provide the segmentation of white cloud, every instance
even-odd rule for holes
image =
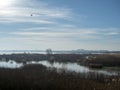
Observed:
[[[119,32],[111,32],[107,33],[107,35],[116,35],[120,34]]]
[[[8,7],[2,8],[0,8],[0,23],[7,23],[5,22],[11,23],[15,22],[15,23],[24,22],[39,23],[43,23],[43,24],[47,23],[45,24],[57,23],[56,19],[65,19],[70,18],[71,12],[69,9],[64,8],[60,8],[52,7],[47,4],[40,1],[26,0],[19,0],[15,2],[16,3]],[[39,5],[37,4],[38,2],[39,4]]]
[[[69,28],[72,26],[70,25],[65,26],[67,25],[63,26],[65,25],[62,26],[48,27],[43,27],[27,28],[21,29],[17,32],[15,31],[8,34],[14,35],[18,35],[24,37],[33,37],[42,38],[40,37],[49,38],[65,38],[74,40],[77,39],[87,40],[85,39],[89,40],[100,39],[104,39],[103,36],[110,35],[116,35],[120,33],[108,31],[104,32],[103,29],[97,28],[99,29],[93,28],[89,28],[91,29],[85,28],[81,28],[75,27]],[[108,30],[107,27],[106,30]]]
[[[67,31],[62,30],[64,31],[53,31],[49,30],[51,31],[48,30],[46,31],[41,31],[43,32],[39,31],[35,32],[37,31],[28,31],[14,32],[9,33],[9,34],[14,35],[18,35],[24,37],[33,37],[42,38],[40,37],[49,38],[64,38],[71,39],[71,37],[83,39],[97,39],[97,36],[96,36],[92,34],[96,34],[95,33],[91,31],[92,32],[88,31],[90,32],[86,31],[81,31],[83,30],[79,31],[73,31],[75,30]]]
[[[61,7],[52,6],[46,3],[43,3],[42,0],[14,0],[13,3],[7,3],[10,5],[5,5],[0,3],[0,24],[6,24],[6,22],[8,26],[7,28],[3,26],[1,27],[2,32],[0,32],[1,38],[0,37],[0,42],[4,43],[4,44],[8,43],[7,44],[6,48],[9,44],[14,45],[12,46],[11,47],[15,46],[14,43],[15,42],[17,47],[18,46],[22,45],[20,46],[27,48],[27,46],[30,46],[30,48],[35,47],[39,48],[39,46],[44,47],[50,46],[54,48],[55,45],[57,48],[70,47],[68,48],[75,47],[73,48],[79,47],[82,43],[82,47],[84,47],[85,43],[87,47],[89,43],[88,44],[86,44],[89,40],[95,43],[94,41],[97,40],[105,41],[104,38],[107,42],[112,36],[118,36],[120,35],[119,28],[80,28],[78,24],[79,21],[80,23],[81,18],[86,18],[86,16],[76,15],[72,10],[67,8]],[[16,23],[22,23],[22,24],[23,26],[18,26],[19,24],[16,26]],[[6,1],[12,1],[10,0],[3,0]],[[72,18],[76,18],[75,21],[73,21],[74,19]],[[5,33],[2,29],[6,30]],[[23,27],[27,27],[28,28],[21,28]],[[23,24],[24,22],[26,24],[24,25]],[[10,31],[9,28],[9,24],[10,26]],[[108,36],[105,39],[104,37]],[[12,29],[15,27],[16,29]],[[113,38],[112,38],[113,40],[115,39]],[[1,46],[4,47],[4,46],[5,45]]]
[[[76,49],[80,47],[81,48],[92,49],[90,48],[99,49],[111,49],[111,47],[118,45],[120,44],[119,39],[117,40],[115,39],[105,38],[102,36],[100,35],[108,36],[106,37],[111,37],[111,35],[106,35],[111,32],[112,30],[109,32],[107,28],[105,29],[108,31],[104,32],[102,30],[104,30],[99,28],[97,29],[93,28],[87,29],[89,28],[80,29],[82,28],[73,27],[75,28],[73,29],[72,29],[64,31],[64,30],[62,31],[58,30],[57,32],[51,31],[52,27],[49,31],[49,28],[42,27],[41,29],[48,29],[45,32],[40,30],[34,31],[34,29],[40,29],[40,27],[36,27],[38,28],[24,28],[26,29],[22,30],[6,33],[9,34],[9,37],[4,37],[0,38],[0,41],[2,42],[6,42],[13,46],[9,47],[9,48],[18,49],[36,49],[34,48],[41,49],[45,49],[49,47],[51,48],[58,49]],[[101,47],[102,43],[106,43],[102,46],[104,47]],[[12,48],[16,46],[18,46],[17,45],[21,47]],[[59,26],[59,29],[63,29],[62,25],[61,28]],[[97,43],[95,42],[96,40],[100,42]],[[113,43],[114,39],[115,41],[117,41]],[[98,30],[98,29],[101,30],[99,31]],[[28,29],[28,31],[26,30]],[[76,31],[75,29],[76,28]],[[114,44],[111,44],[112,43]],[[1,46],[2,44],[0,45]]]
[[[41,20],[29,18],[27,17],[20,17],[12,18],[14,17],[9,17],[7,18],[0,18],[0,23],[19,23],[17,22],[22,23],[28,23],[41,24],[56,24],[56,22],[54,22],[47,20],[41,19]]]

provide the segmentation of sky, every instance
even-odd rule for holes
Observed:
[[[98,50],[120,50],[120,0],[1,0],[0,5],[0,50],[45,50],[48,48],[50,48],[54,50],[73,50],[77,49]]]

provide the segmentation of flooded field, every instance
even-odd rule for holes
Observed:
[[[120,71],[118,71],[115,69],[103,69],[105,68],[101,69],[94,69],[84,66],[83,66],[79,64],[74,62],[75,63],[69,62],[70,63],[66,62],[68,63],[60,62],[50,62],[46,60],[40,61],[29,61],[25,63],[19,62],[19,63],[13,60],[8,60],[10,61],[0,61],[0,68],[8,68],[12,69],[24,67],[25,65],[34,64],[39,64],[44,66],[48,68],[52,68],[50,69],[54,68],[57,69],[58,73],[59,72],[62,70],[64,70],[66,72],[74,72],[84,74],[86,77],[88,73],[92,73],[101,74],[109,76],[116,76],[120,75]]]
[[[0,90],[11,90],[9,89],[16,90],[120,90],[120,86],[119,88],[120,82],[120,71],[115,69],[102,68],[100,69],[94,69],[84,66],[81,65],[75,62],[51,62],[47,60],[37,61],[32,61],[20,62],[13,60],[1,60],[0,63]]]

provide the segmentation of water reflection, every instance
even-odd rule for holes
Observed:
[[[8,60],[10,61],[0,61],[0,68],[9,68],[14,69],[15,68],[19,68],[23,66],[23,63],[18,63],[12,60]]]
[[[46,61],[34,61],[26,62],[26,64],[20,63],[18,63],[12,60],[8,60],[10,61],[0,61],[0,67],[3,68],[18,68],[22,67],[27,64],[41,64],[49,68],[56,68],[58,71],[61,70],[61,69],[66,71],[80,73],[85,74],[85,72],[87,76],[87,73],[91,73],[95,72],[97,74],[112,75],[118,75],[119,72],[120,74],[120,72],[112,71],[114,70],[109,71],[101,69],[98,69],[94,70],[96,69],[91,69],[87,67],[79,65],[80,64],[74,63],[65,63],[53,62],[53,63]]]
[[[62,69],[68,71],[80,73],[85,73],[83,74],[87,73],[85,74],[90,73],[96,72],[94,73],[98,74],[111,75],[118,75],[118,72],[114,71],[109,71],[101,69],[91,69],[87,67],[80,65],[76,63],[63,63],[55,62],[51,63],[47,61],[41,61],[37,62],[33,61],[31,62],[26,63],[29,64],[41,64],[47,67],[59,69]]]

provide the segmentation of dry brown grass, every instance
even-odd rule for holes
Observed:
[[[45,67],[41,65],[28,65],[20,69],[7,69],[1,68],[0,71],[0,90],[120,90],[120,82],[118,81],[113,81],[115,82],[109,81],[105,82],[101,82],[98,80],[83,79],[80,74],[71,73],[67,73],[63,71],[64,72],[58,73],[57,74],[56,69],[50,70],[49,70]],[[101,79],[103,79],[102,77]]]

